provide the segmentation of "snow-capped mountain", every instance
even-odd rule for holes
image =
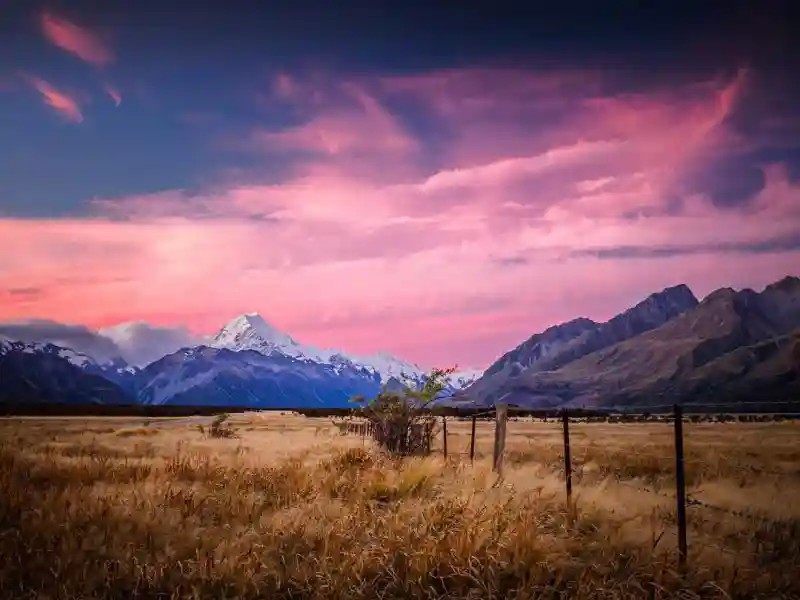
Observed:
[[[299,360],[305,360],[338,368],[349,368],[364,369],[370,373],[378,375],[382,384],[394,382],[413,387],[419,386],[424,380],[426,373],[421,367],[385,352],[381,352],[368,356],[351,355],[337,349],[321,349],[302,343],[271,325],[259,313],[250,313],[236,317],[221,329],[208,346],[236,351],[253,350],[267,356],[280,355]],[[450,379],[450,388],[460,389],[470,384],[483,373],[473,368],[455,372]]]
[[[68,348],[60,347],[48,342],[28,342],[11,339],[5,336],[0,336],[0,356],[13,352],[28,354],[57,356],[66,360],[71,364],[82,369],[99,366],[95,359],[87,355]]]
[[[129,389],[138,370],[131,366],[122,358],[118,356],[99,361],[94,357],[82,352],[46,341],[39,342],[15,340],[0,334],[0,356],[9,353],[26,354],[40,357],[45,356],[54,356],[65,360],[82,371],[103,377],[124,388]]]
[[[384,352],[368,356],[351,355],[336,349],[321,349],[302,343],[271,325],[257,313],[249,313],[235,318],[221,329],[216,336],[203,338],[180,328],[155,327],[143,322],[131,322],[95,331],[83,326],[67,325],[41,320],[0,324],[0,355],[11,353],[14,358],[5,365],[14,364],[26,374],[20,380],[22,388],[30,381],[34,390],[50,388],[49,373],[59,371],[63,380],[56,389],[69,390],[72,398],[108,398],[110,402],[122,402],[118,394],[128,395],[126,402],[155,403],[196,403],[244,404],[258,406],[290,405],[294,402],[304,406],[345,406],[351,395],[374,396],[384,386],[391,390],[403,387],[420,388],[424,383],[427,373],[417,365]],[[452,374],[446,396],[470,384],[480,373],[471,369]],[[114,391],[110,396],[105,392],[96,392],[98,380],[107,382]],[[84,379],[82,373],[100,379]],[[90,391],[74,391],[89,385]]]
[[[337,352],[333,351],[326,355],[309,346],[305,346],[297,342],[290,336],[276,329],[257,313],[249,313],[237,317],[232,320],[220,330],[210,343],[211,347],[228,349],[234,351],[253,350],[265,355],[278,354],[298,359],[306,359],[318,362],[328,359]]]
[[[58,347],[71,349],[77,354],[92,358],[98,365],[111,366],[124,362],[120,349],[114,341],[83,325],[64,324],[44,319],[28,319],[23,320],[0,323],[0,337],[17,342],[36,344],[51,344]]]
[[[0,403],[58,403],[123,404],[135,402],[131,396],[112,380],[120,374],[105,369],[92,358],[84,354],[48,343],[24,342],[1,336],[0,344]]]
[[[406,385],[416,386],[423,380],[425,373],[419,366],[382,351],[371,356],[354,356],[337,349],[321,349],[301,343],[289,335],[278,330],[257,313],[249,313],[235,318],[222,328],[209,345],[216,348],[222,348],[236,351],[253,350],[267,356],[281,355],[298,360],[305,360],[336,367],[345,366],[349,368],[364,369],[379,376],[382,383],[387,383],[393,380]]]

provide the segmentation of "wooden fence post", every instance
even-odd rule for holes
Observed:
[[[443,448],[444,458],[447,459],[448,455],[448,442],[447,427],[447,423],[446,416],[442,416],[443,430]]]
[[[426,452],[427,455],[430,455],[432,450],[432,437],[433,425],[431,421],[426,421],[424,426],[425,428]]]
[[[565,470],[566,492],[568,519],[571,524],[573,519],[572,496],[572,479],[571,456],[569,429],[569,417],[567,409],[563,409],[562,418],[564,442],[564,462]]]
[[[470,459],[471,463],[474,463],[475,442],[476,430],[476,416],[474,415],[472,416],[471,429],[470,454]]]
[[[494,445],[493,458],[493,470],[499,474],[502,475],[504,453],[506,433],[507,411],[507,407],[504,403],[496,406],[496,421]]]
[[[687,557],[687,532],[685,478],[684,463],[683,430],[683,414],[682,407],[676,404],[674,407],[674,425],[675,447],[676,475],[676,490],[678,534],[679,565],[682,572],[685,572]]]

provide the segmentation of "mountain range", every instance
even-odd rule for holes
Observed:
[[[581,317],[536,333],[497,359],[485,372],[470,370],[455,372],[439,403],[485,407],[501,401],[526,408],[573,407],[618,407],[685,402],[771,401],[797,398],[800,391],[800,277],[787,277],[759,291],[721,288],[699,301],[686,285],[677,285],[653,294],[604,323]],[[129,323],[94,332],[85,327],[40,320],[0,324],[0,403],[34,402],[175,404],[296,408],[313,407],[346,407],[351,396],[373,397],[382,388],[419,387],[427,376],[419,366],[385,353],[363,356],[305,345],[270,325],[257,312],[238,316],[209,338],[198,338],[185,330],[153,327],[145,323]]]
[[[724,289],[715,291],[699,302],[686,285],[674,286],[654,294],[603,324],[580,318],[536,334],[494,362],[480,378],[457,395],[456,402],[468,402],[483,406],[502,402],[538,408],[568,406],[603,407],[701,402],[773,401],[800,398],[800,277],[786,277],[761,291]]]
[[[256,312],[237,317],[221,328],[215,336],[197,339],[187,331],[153,327],[145,323],[128,323],[94,332],[85,327],[40,320],[0,324],[0,402],[58,401],[79,402],[274,407],[347,407],[352,396],[373,397],[383,388],[420,387],[427,376],[421,367],[383,352],[370,356],[352,356],[340,350],[320,349],[303,344],[272,326]],[[445,396],[471,383],[482,373],[473,369],[455,372]]]

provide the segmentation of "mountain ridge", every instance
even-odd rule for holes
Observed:
[[[485,372],[456,372],[449,390],[437,401],[441,404],[489,406],[501,400],[531,408],[579,406],[596,407],[662,402],[689,402],[712,398],[734,402],[741,398],[800,392],[800,278],[789,276],[765,286],[759,293],[751,289],[719,288],[699,301],[683,283],[658,291],[603,323],[582,317],[546,328],[499,357]],[[418,366],[383,352],[361,359],[337,350],[320,350],[304,344],[271,326],[256,312],[234,318],[206,343],[187,346],[168,353],[140,369],[115,356],[113,346],[98,344],[86,334],[87,328],[36,321],[36,329],[67,340],[71,334],[85,348],[100,348],[104,361],[83,352],[49,343],[10,339],[3,331],[21,332],[29,340],[34,334],[17,325],[0,327],[0,365],[7,384],[0,402],[23,401],[51,401],[62,395],[65,402],[213,404],[289,408],[292,403],[322,408],[346,406],[350,396],[374,396],[385,386],[391,389],[421,386],[426,376]],[[133,325],[118,329],[124,334],[149,336],[156,328]],[[181,338],[167,338],[168,346]]]
[[[788,278],[766,287],[759,293],[749,289],[719,288],[695,305],[666,320],[659,326],[568,361],[554,369],[528,368],[514,377],[496,383],[489,391],[481,379],[463,391],[463,396],[470,396],[482,406],[499,400],[541,406],[602,406],[612,404],[646,403],[657,397],[662,401],[688,401],[708,396],[698,382],[731,395],[742,395],[729,383],[733,376],[725,371],[736,359],[735,352],[745,355],[769,340],[793,335],[800,326],[800,286],[795,278]],[[789,369],[781,375],[789,384],[800,374],[800,364],[788,362]],[[739,386],[753,386],[743,380],[737,380]]]

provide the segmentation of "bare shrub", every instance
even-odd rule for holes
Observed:
[[[207,430],[200,423],[198,426],[198,430],[207,437],[214,438],[224,438],[231,439],[240,437],[232,426],[226,422],[229,417],[225,412],[216,416]]]

